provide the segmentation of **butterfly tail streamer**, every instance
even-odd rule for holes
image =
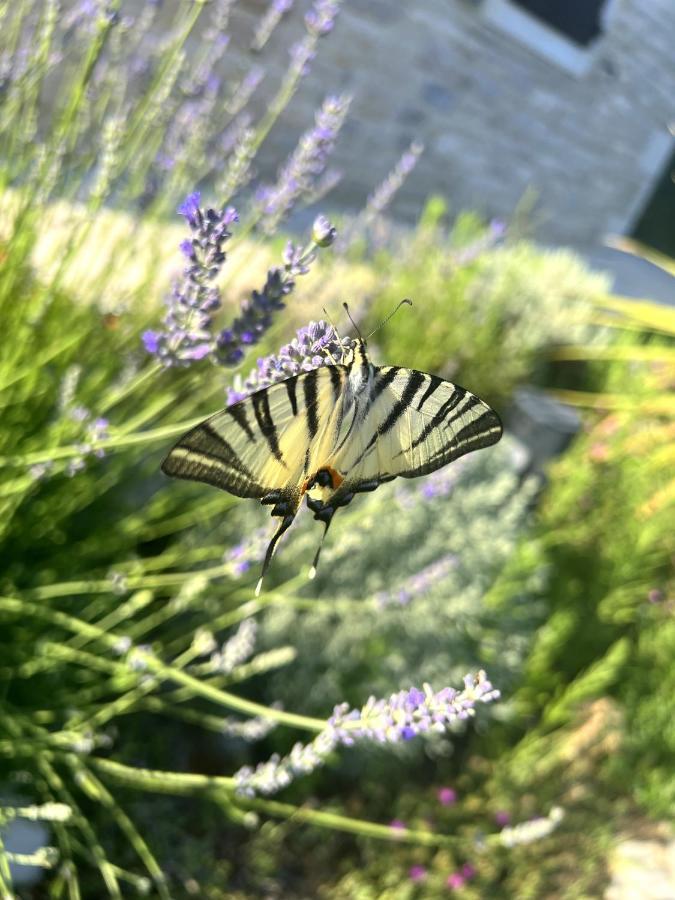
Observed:
[[[271,539],[267,549],[263,563],[261,575],[258,581],[255,591],[255,596],[258,597],[261,593],[263,581],[277,547],[277,544],[281,537],[294,521],[296,510],[285,515]]]
[[[323,516],[316,515],[315,517],[324,523],[324,531],[321,537],[312,565],[309,570],[307,579],[312,580],[315,578],[322,548],[330,525],[334,514],[335,510],[326,510],[327,515]]]

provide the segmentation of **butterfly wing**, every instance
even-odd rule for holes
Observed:
[[[469,452],[492,445],[502,437],[502,426],[498,415],[485,403],[466,389],[438,377],[414,370],[396,367],[376,367],[368,404],[360,426],[344,445],[335,466],[347,473],[343,491],[358,491],[364,485],[386,481],[398,476],[411,478],[429,473]]]
[[[347,376],[345,366],[325,366],[318,369],[296,375],[255,393],[208,418],[182,437],[163,461],[162,470],[170,476],[208,483],[240,497],[264,499],[269,497],[299,501],[302,482],[317,460],[329,453],[334,442],[340,409],[339,401]]]

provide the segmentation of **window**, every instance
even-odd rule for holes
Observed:
[[[585,47],[594,41],[603,31],[603,12],[608,0],[513,0],[514,4],[564,35],[578,45]]]
[[[482,11],[484,19],[493,26],[504,32],[539,56],[577,77],[583,77],[592,66],[599,40],[606,28],[613,8],[618,0],[484,0]]]

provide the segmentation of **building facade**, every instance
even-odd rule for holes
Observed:
[[[422,141],[426,150],[392,208],[395,217],[412,222],[429,194],[443,194],[453,211],[472,208],[486,216],[508,218],[527,193],[535,202],[533,220],[538,237],[554,242],[583,243],[599,241],[606,233],[631,234],[672,161],[675,144],[675,3],[671,0],[346,0],[333,33],[323,41],[310,75],[268,140],[260,158],[260,175],[271,175],[326,94],[348,92],[354,97],[349,120],[340,137],[333,162],[344,173],[342,183],[327,202],[356,210],[412,140]],[[269,72],[257,92],[261,107],[278,82],[307,5],[298,3],[281,20],[261,59]],[[256,22],[268,6],[267,0],[242,0],[232,11],[232,40],[224,64],[241,73],[258,58],[249,48]]]

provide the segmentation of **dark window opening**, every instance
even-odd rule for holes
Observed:
[[[675,154],[674,152],[634,228],[632,236],[638,241],[675,259]]]
[[[511,0],[514,4],[524,9],[543,22],[561,33],[578,45],[585,47],[594,41],[603,31],[602,22],[603,9],[608,0]]]

